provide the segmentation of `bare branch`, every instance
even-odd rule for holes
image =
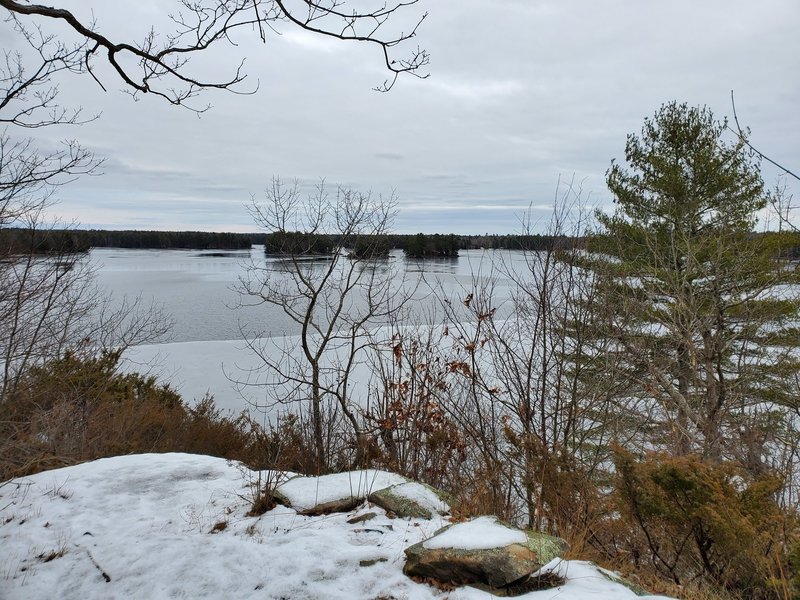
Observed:
[[[749,131],[744,130],[740,125],[736,109],[734,98],[734,91],[731,89],[731,101],[736,131],[729,127],[728,128],[739,136],[740,140],[758,156],[762,159],[777,167],[787,175],[788,175],[799,181],[800,181],[800,176],[772,159],[755,148],[750,142],[748,137]]]
[[[259,88],[257,84],[249,89],[241,89],[245,79],[242,60],[226,80],[208,80],[192,73],[190,58],[222,42],[235,45],[233,34],[242,29],[256,29],[262,42],[266,42],[266,28],[275,31],[273,24],[284,21],[316,34],[348,41],[368,42],[381,48],[387,69],[392,73],[392,78],[376,88],[383,91],[390,89],[400,74],[410,73],[418,77],[428,77],[418,71],[429,63],[428,53],[418,48],[407,58],[391,58],[390,50],[413,38],[426,15],[420,17],[409,31],[383,37],[382,33],[389,21],[399,17],[419,0],[411,0],[390,5],[382,4],[370,11],[346,11],[346,2],[302,0],[179,0],[180,10],[170,16],[175,29],[162,35],[165,43],[157,44],[158,35],[153,29],[139,42],[112,39],[101,32],[94,22],[85,23],[69,10],[13,0],[0,0],[0,5],[10,13],[8,18],[33,47],[42,49],[54,45],[53,58],[43,61],[45,71],[36,71],[31,82],[21,81],[17,94],[39,81],[47,81],[56,71],[65,69],[78,73],[87,72],[105,89],[93,69],[93,61],[100,55],[110,65],[130,95],[151,94],[199,113],[207,110],[208,106],[196,106],[192,101],[205,89],[220,89],[239,94],[252,94]],[[42,18],[63,22],[83,39],[76,46],[68,47],[51,37],[43,36],[35,40],[22,21]]]

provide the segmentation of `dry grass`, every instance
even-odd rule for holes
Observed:
[[[220,521],[215,523],[209,532],[211,534],[216,534],[221,532],[227,529],[228,523],[227,521]]]

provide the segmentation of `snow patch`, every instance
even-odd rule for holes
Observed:
[[[448,523],[444,518],[406,520],[390,519],[378,506],[371,509],[377,515],[366,524],[349,524],[354,513],[337,513],[315,517],[300,516],[295,510],[280,506],[259,517],[247,517],[258,473],[222,459],[188,454],[146,454],[105,459],[0,483],[0,596],[5,600],[98,600],[110,598],[191,598],[198,600],[225,598],[365,600],[383,597],[410,600],[494,600],[492,594],[466,586],[446,593],[403,576],[404,549],[425,539]],[[555,561],[546,567],[567,578],[565,585],[520,596],[525,600],[628,600],[636,597],[630,590],[605,576],[591,563]],[[327,489],[352,489],[361,492],[406,481],[401,477],[377,470],[340,475],[314,490],[314,494]],[[509,530],[483,517],[466,537],[474,545],[487,532]],[[450,536],[459,533],[460,523]]]
[[[314,477],[296,477],[279,486],[277,490],[289,501],[291,507],[299,511],[309,510],[318,505],[349,498],[365,498],[371,493],[408,481],[405,477],[393,473],[377,470],[364,470]]]
[[[424,542],[423,546],[428,549],[436,549],[451,548],[467,550],[481,550],[504,547],[513,544],[527,544],[527,536],[524,532],[509,527],[502,524],[494,517],[485,516],[466,522],[455,524],[440,534]]]

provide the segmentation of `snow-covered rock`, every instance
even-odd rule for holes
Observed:
[[[430,486],[418,482],[410,481],[372,492],[368,497],[369,501],[376,504],[385,510],[393,513],[399,518],[421,518],[430,519],[434,515],[446,515],[450,513],[450,507],[444,498],[444,494]]]
[[[319,476],[301,476],[295,477],[277,487],[274,494],[277,501],[303,515],[318,515],[352,510],[364,501],[370,494],[395,485],[408,482],[406,478],[390,472],[371,469]]]
[[[479,584],[492,589],[506,588],[528,577],[546,564],[558,558],[568,550],[568,545],[561,539],[536,533],[522,531],[500,522],[496,517],[486,516],[447,526],[428,539],[406,549],[407,561],[403,571],[408,575],[431,579],[444,584]]]

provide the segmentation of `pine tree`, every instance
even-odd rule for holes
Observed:
[[[614,376],[625,385],[628,402],[635,397],[642,449],[662,449],[677,455],[695,453],[712,462],[733,459],[755,472],[768,468],[768,448],[788,421],[785,409],[798,401],[791,384],[799,366],[796,353],[800,335],[794,326],[800,304],[788,291],[798,272],[778,259],[781,236],[754,233],[758,213],[768,205],[758,163],[749,156],[744,138],[725,139],[726,123],[715,120],[710,110],[673,102],[665,105],[644,123],[641,135],[628,135],[624,165],[612,163],[606,178],[616,203],[615,213],[597,215],[603,230],[595,241],[596,249],[585,262],[598,276],[600,294],[591,301],[599,309],[594,334],[598,341],[612,341],[622,367]]]

